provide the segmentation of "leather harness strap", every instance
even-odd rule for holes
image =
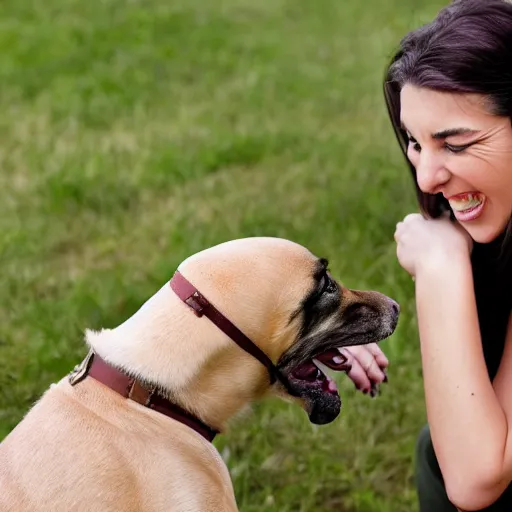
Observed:
[[[79,364],[68,378],[72,386],[89,376],[100,382],[124,397],[176,420],[188,426],[211,442],[219,432],[205,424],[195,416],[158,394],[154,387],[148,387],[141,382],[110,365],[97,354],[91,350],[80,366]]]
[[[279,373],[269,357],[229,320],[212,305],[179,271],[176,271],[170,282],[170,286],[180,299],[190,307],[198,317],[205,316],[236,343],[240,347],[262,363],[267,369],[269,373],[272,385],[277,379],[282,380]]]
[[[172,402],[159,395],[155,388],[148,387],[140,381],[128,375],[112,366],[91,350],[88,355],[80,365],[76,367],[68,378],[72,386],[89,376],[102,383],[126,398],[133,400],[142,405],[159,412],[188,426],[210,441],[214,439],[218,431],[205,424],[199,419]],[[205,316],[236,343],[241,348],[262,363],[268,369],[271,385],[278,380],[292,393],[287,381],[277,369],[268,356],[207,300],[180,272],[176,271],[170,282],[170,286],[180,299],[191,308],[198,317]]]

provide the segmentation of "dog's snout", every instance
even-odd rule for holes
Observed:
[[[398,316],[400,312],[400,305],[394,300],[390,298],[388,298],[388,301],[390,305],[392,311],[395,316]]]
[[[386,296],[388,307],[389,307],[388,311],[389,311],[387,315],[389,320],[391,332],[394,331],[398,323],[400,312],[400,305],[394,300]]]

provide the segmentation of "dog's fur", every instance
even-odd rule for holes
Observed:
[[[246,405],[269,392],[278,393],[301,404],[310,415],[329,422],[336,416],[315,392],[310,392],[307,384],[292,377],[292,370],[318,353],[335,347],[377,341],[391,334],[396,325],[398,309],[395,303],[377,292],[355,292],[333,283],[323,270],[326,264],[300,245],[275,238],[254,238],[227,242],[194,255],[183,262],[179,269],[214,305],[269,356],[296,389],[298,397],[291,398],[279,382],[270,387],[268,372],[261,363],[246,353],[206,318],[198,319],[166,284],[127,321],[114,329],[86,333],[87,344],[106,361],[134,376],[157,385],[173,401],[219,431],[223,431],[229,419]],[[216,512],[237,510],[228,470],[213,445],[187,426],[125,398],[89,377],[73,387],[64,378],[49,389],[0,446],[0,510],[16,512],[142,511],[147,512]]]

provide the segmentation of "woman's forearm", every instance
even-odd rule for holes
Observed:
[[[433,442],[449,495],[456,505],[465,510],[477,510],[493,501],[502,491],[502,469],[508,429],[506,417],[498,401],[487,373],[482,347],[476,307],[470,261],[465,258],[422,270],[416,277],[416,296],[427,410]]]

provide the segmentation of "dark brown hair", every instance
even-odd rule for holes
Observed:
[[[419,205],[425,216],[435,218],[450,210],[449,204],[441,194],[426,194],[419,189],[414,168],[407,158],[408,138],[400,124],[400,91],[405,84],[453,93],[476,93],[486,97],[493,115],[512,117],[512,4],[501,0],[456,0],[440,11],[432,22],[411,32],[404,37],[387,70],[384,83],[384,93],[390,119],[398,141],[414,178]],[[511,296],[512,226],[510,222],[507,229],[497,240],[489,244],[475,244],[472,256],[473,270],[481,333],[489,372],[493,377],[500,361],[512,304]]]

